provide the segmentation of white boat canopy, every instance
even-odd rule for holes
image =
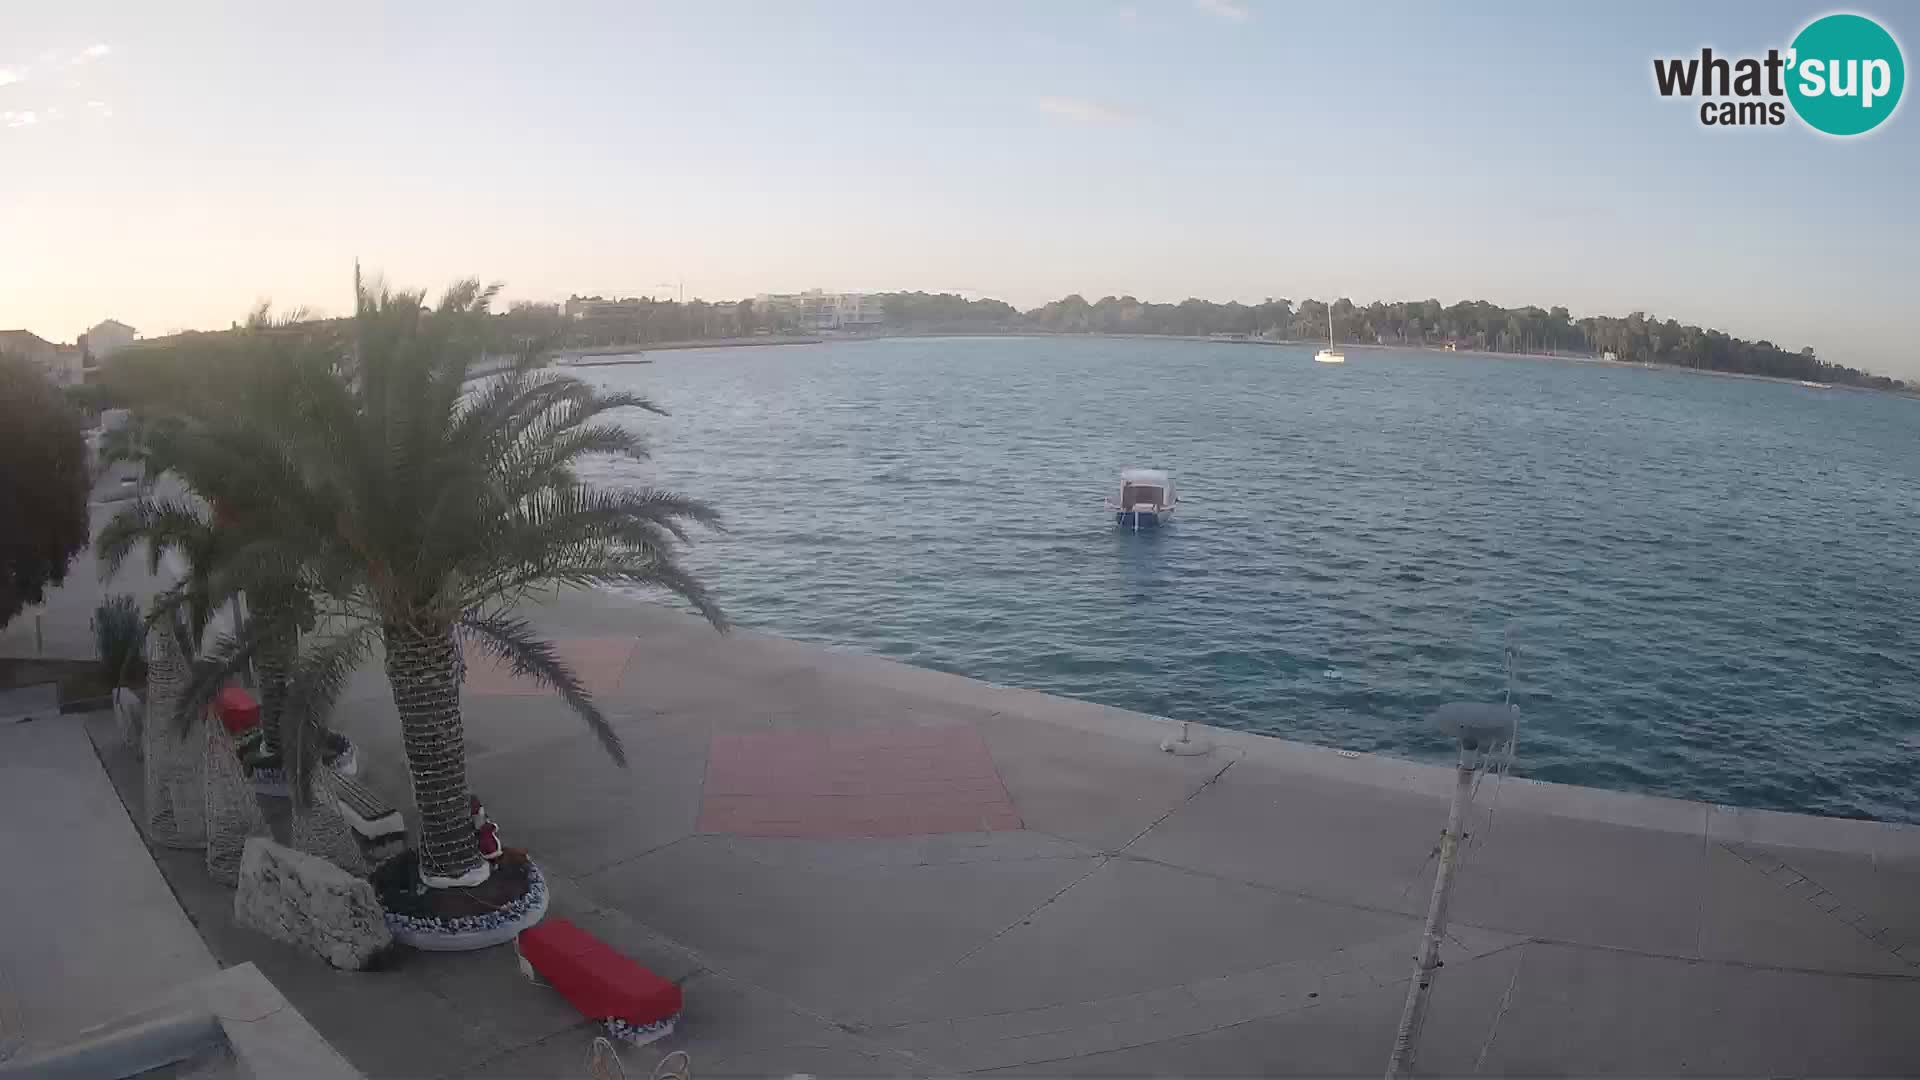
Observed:
[[[1116,505],[1119,510],[1129,510],[1137,506],[1149,506],[1159,510],[1172,508],[1176,498],[1171,480],[1166,471],[1149,469],[1127,469],[1121,471],[1120,497]]]

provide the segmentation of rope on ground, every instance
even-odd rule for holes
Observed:
[[[625,1080],[626,1072],[623,1064],[610,1040],[604,1036],[598,1036],[593,1039],[589,1046],[586,1061],[587,1075],[594,1080]]]
[[[650,1080],[691,1080],[691,1065],[690,1056],[685,1050],[676,1050],[663,1057],[653,1070]],[[670,1066],[678,1058],[677,1063]]]
[[[590,1042],[586,1060],[587,1075],[594,1080],[625,1080],[627,1074],[624,1063],[619,1056],[613,1042],[605,1036],[597,1036]],[[691,1080],[691,1057],[685,1050],[675,1050],[664,1056],[655,1066],[650,1075],[650,1080]]]

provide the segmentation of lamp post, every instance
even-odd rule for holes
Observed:
[[[1446,929],[1448,906],[1476,774],[1503,748],[1510,756],[1517,728],[1518,709],[1514,705],[1455,702],[1443,705],[1430,716],[1428,723],[1458,744],[1455,782],[1446,828],[1441,841],[1438,866],[1419,949],[1385,1077],[1394,1080],[1412,1066],[1435,972],[1440,967],[1439,948]]]
[[[675,290],[676,315],[680,320],[681,333],[683,337],[691,337],[690,329],[686,324],[684,302],[684,279],[671,283],[657,283],[652,287]]]

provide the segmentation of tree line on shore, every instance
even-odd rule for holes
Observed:
[[[1481,300],[1444,305],[1435,299],[1357,304],[1344,298],[1332,301],[1332,333],[1337,343],[1452,347],[1478,351],[1611,357],[1623,361],[1897,390],[1909,389],[1902,381],[1819,360],[1810,347],[1794,349],[1636,312],[1623,317],[1573,317],[1566,307],[1504,307]],[[1188,299],[1179,303],[1152,303],[1129,296],[1107,296],[1091,302],[1077,293],[1024,312],[1000,300],[948,293],[892,292],[877,295],[884,320],[866,330],[890,333],[962,333],[1031,331],[1189,336],[1235,335],[1283,340],[1320,341],[1328,335],[1328,303],[1320,300],[1269,299],[1257,304]],[[499,318],[526,336],[551,336],[576,345],[748,336],[760,333],[806,333],[813,329],[794,316],[760,309],[750,300],[726,303],[656,301],[639,297],[622,316],[567,320],[558,304],[517,303]]]
[[[1818,359],[1811,347],[1789,350],[1766,340],[1746,341],[1722,332],[1635,312],[1625,317],[1574,317],[1562,306],[1505,308],[1485,301],[1464,301],[1443,307],[1437,300],[1381,302],[1360,306],[1344,298],[1332,302],[1331,334],[1339,343],[1414,346],[1450,345],[1457,348],[1491,352],[1607,356],[1623,361],[1903,390],[1902,382]],[[1325,340],[1330,326],[1325,301],[1270,299],[1255,305],[1188,300],[1178,304],[1147,304],[1130,297],[1106,297],[1092,304],[1075,294],[1027,313],[1023,320],[1037,328],[1056,331],[1196,335],[1235,334],[1291,340]]]
[[[1795,349],[1637,312],[1624,316],[1575,317],[1564,307],[1504,307],[1481,300],[1443,305],[1435,299],[1357,304],[1343,297],[1331,303],[1332,336],[1337,343],[1435,347],[1503,353],[1547,353],[1903,391],[1915,389],[1903,381],[1820,360],[1811,347]],[[1024,332],[1134,334],[1202,337],[1224,335],[1275,340],[1324,341],[1330,327],[1327,301],[1268,299],[1256,304],[1188,299],[1179,303],[1152,303],[1124,295],[1089,301],[1077,293],[1024,312],[1001,300],[948,293],[893,292],[877,294],[880,322],[862,325],[858,332],[900,334]],[[726,302],[656,300],[644,297],[622,300],[586,317],[569,318],[561,304],[518,302],[493,317],[503,353],[531,340],[572,348],[818,332],[819,327],[795,312],[769,309],[750,300]]]

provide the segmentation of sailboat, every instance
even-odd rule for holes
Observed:
[[[1328,320],[1329,324],[1328,347],[1320,350],[1314,356],[1315,362],[1331,364],[1342,364],[1346,361],[1344,354],[1334,349],[1334,340],[1333,321],[1331,311],[1331,305],[1328,305]]]

